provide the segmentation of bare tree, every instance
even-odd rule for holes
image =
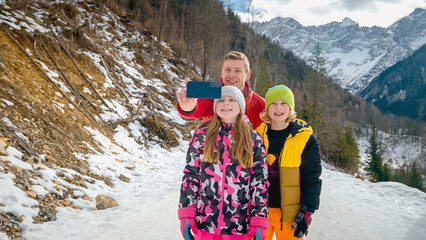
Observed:
[[[165,1],[161,1],[160,6],[159,13],[160,11],[159,28],[159,41],[160,41],[164,40],[162,38],[163,36],[164,26],[168,24],[166,24],[166,19],[168,12],[167,13],[168,5],[168,0],[163,0]]]
[[[243,4],[244,13],[247,14],[247,23],[249,28],[252,29],[256,21],[263,17],[263,15],[264,11],[253,6],[253,0],[242,0]],[[253,35],[252,37],[250,33],[247,36],[247,50],[246,54],[252,56],[253,42]],[[256,55],[256,60],[258,57],[258,52]]]

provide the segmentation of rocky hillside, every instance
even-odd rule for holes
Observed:
[[[129,175],[138,174],[138,166],[150,166],[146,149],[157,145],[165,149],[176,147],[185,136],[187,123],[180,118],[175,110],[175,92],[185,76],[200,77],[197,69],[187,69],[185,62],[177,57],[167,44],[160,42],[141,26],[129,21],[124,10],[112,1],[17,1],[0,1],[0,184],[3,189],[14,189],[15,193],[7,192],[0,193],[0,230],[13,239],[22,239],[21,230],[30,224],[56,220],[56,207],[81,208],[88,204],[95,206],[95,197],[102,193],[101,189],[110,189],[119,184],[127,184]],[[125,142],[118,140],[117,133],[126,132],[126,139],[137,144],[137,149],[129,149]],[[81,194],[78,188],[94,189],[91,195]],[[116,150],[108,152],[102,142],[108,142]],[[29,200],[20,203],[17,193],[25,195]],[[117,169],[105,168],[106,162],[113,163]]]

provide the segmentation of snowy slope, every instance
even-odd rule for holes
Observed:
[[[384,162],[388,164],[392,168],[396,168],[401,166],[404,164],[410,165],[413,161],[417,162],[419,166],[423,168],[426,167],[426,159],[423,158],[424,154],[422,148],[422,138],[417,136],[401,135],[395,135],[389,134],[379,130],[378,135],[380,140],[382,157]],[[357,135],[357,143],[360,155],[361,166],[366,166],[366,162],[369,158],[368,154],[370,143],[369,144],[370,135],[366,131],[362,131],[362,133]],[[362,169],[359,170],[362,172]]]
[[[295,55],[308,62],[312,56],[315,44],[320,43],[326,57],[328,74],[333,77],[336,82],[353,93],[358,93],[368,85],[374,77],[378,76],[382,71],[408,56],[414,51],[426,43],[426,9],[418,8],[408,16],[401,19],[387,28],[383,28],[375,26],[371,27],[361,27],[355,22],[346,17],[342,22],[333,22],[318,26],[304,26],[300,24],[292,18],[287,18],[277,17],[268,22],[256,23],[253,28],[258,33],[266,36],[279,43],[282,47],[293,51]]]
[[[29,225],[25,228],[24,237],[31,240],[45,239],[52,236],[57,240],[66,239],[102,239],[107,240],[130,239],[181,240],[177,216],[178,193],[187,143],[183,143],[182,146],[170,152],[155,148],[148,155],[156,158],[156,162],[152,165],[158,168],[138,166],[139,175],[131,177],[130,185],[117,186],[114,190],[109,190],[110,194],[117,198],[121,206],[114,208],[95,212],[93,206],[88,206],[82,210],[76,210],[68,208],[59,208],[58,220],[35,225]],[[347,174],[336,171],[330,166],[323,162],[323,186],[320,209],[313,216],[313,221],[307,239],[317,239],[321,240],[340,239],[354,240],[363,239],[422,239],[426,233],[426,197],[425,193],[398,183],[389,182],[385,183],[372,183],[368,181],[355,178]],[[19,196],[19,203],[28,201],[27,197]],[[17,206],[17,210],[25,209],[21,206]],[[112,164],[104,167],[114,167]]]
[[[116,198],[120,206],[110,209],[97,211],[94,202],[78,200],[74,203],[83,209],[58,208],[57,220],[40,224],[31,224],[26,216],[23,225],[23,238],[32,240],[45,239],[53,236],[56,239],[103,239],[107,240],[124,239],[151,239],[166,240],[181,239],[176,213],[177,209],[178,195],[188,142],[184,141],[180,146],[169,151],[155,144],[149,149],[143,149],[129,137],[129,133],[122,129],[115,135],[115,144],[99,133],[94,133],[102,147],[102,152],[87,157],[91,159],[106,159],[102,162],[90,161],[91,167],[108,174],[125,174],[130,178],[129,183],[115,182],[115,188],[110,188],[96,182],[87,188],[74,187],[76,191],[91,196],[97,191]],[[426,233],[426,193],[398,183],[371,183],[334,170],[332,166],[323,162],[323,186],[320,209],[313,215],[313,221],[307,239],[421,239]],[[6,210],[11,210],[15,214],[32,215],[31,205],[33,200],[12,184],[10,174],[0,174],[1,187],[0,197],[2,203],[7,203]],[[21,153],[17,150],[9,147],[6,156],[2,156],[2,160],[12,162],[24,168],[34,168],[25,164],[20,158]],[[39,180],[39,189],[50,189],[51,182]],[[56,178],[48,168],[40,171],[48,177]],[[133,166],[132,171],[125,170],[124,166]],[[124,162],[118,162],[113,159],[118,157]],[[0,240],[6,240],[5,236],[0,234]],[[126,150],[117,146],[126,146]]]
[[[308,239],[344,239],[348,240],[365,239],[422,239],[426,233],[426,194],[416,189],[410,188],[402,184],[391,182],[373,183],[355,178],[347,174],[330,170],[324,170],[322,178],[323,180],[323,187],[321,199],[321,206],[318,212],[313,215],[313,221]]]
[[[32,240],[41,239],[156,239],[142,237],[145,235],[155,233],[158,229],[147,228],[143,222],[151,222],[150,215],[161,216],[157,213],[162,209],[152,209],[151,206],[163,199],[169,197],[169,193],[178,189],[186,151],[187,141],[179,147],[168,151],[157,145],[153,145],[149,150],[143,149],[129,137],[129,133],[123,130],[116,133],[115,140],[117,145],[112,143],[102,134],[97,133],[96,137],[102,144],[104,153],[99,153],[89,156],[91,167],[108,175],[125,174],[129,179],[129,183],[114,181],[114,188],[106,187],[102,182],[95,182],[86,188],[74,186],[75,191],[79,191],[81,195],[93,196],[98,192],[115,198],[119,204],[118,207],[101,211],[97,210],[93,201],[87,201],[80,199],[75,199],[75,204],[83,208],[79,210],[68,208],[58,208],[57,221],[46,222],[42,224],[31,224],[31,217],[34,213],[31,207],[35,201],[27,196],[11,182],[13,176],[0,172],[0,184],[3,188],[0,192],[0,202],[7,204],[1,210],[24,216],[24,221],[21,225],[23,229],[23,238]],[[53,186],[50,180],[59,180],[53,171],[47,168],[39,171],[46,176],[46,181],[38,180],[38,189],[49,189]],[[1,160],[13,162],[18,165],[25,166],[24,162],[19,159],[19,151],[9,147],[7,156],[1,156]],[[163,213],[176,216],[176,211],[168,209]],[[127,150],[123,150],[120,146],[126,146]],[[119,158],[123,162],[117,162],[115,158]],[[131,165],[132,170],[125,170]],[[170,227],[169,233],[175,231]],[[103,158],[102,162],[94,161]],[[35,168],[30,166],[26,165],[27,168]],[[177,207],[177,202],[172,205]]]
[[[187,122],[178,115],[173,98],[176,88],[182,85],[184,60],[178,58],[169,46],[140,30],[126,26],[115,12],[91,1],[32,1],[26,11],[14,9],[14,1],[8,1],[0,8],[0,35],[1,43],[0,62],[8,66],[7,76],[0,67],[0,83],[9,82],[10,86],[0,86],[0,130],[0,160],[0,230],[19,235],[22,228],[23,239],[54,239],[61,236],[60,231],[67,232],[73,221],[92,227],[83,234],[94,239],[103,239],[97,237],[114,218],[120,222],[140,216],[141,212],[133,212],[134,207],[159,200],[168,190],[167,186],[179,181],[176,164],[182,165],[173,156],[183,150],[178,147],[168,151],[158,133],[169,129],[168,141],[174,136],[180,143],[184,137],[182,131]],[[84,36],[91,48],[73,49],[73,53],[84,59],[81,69],[86,70],[82,75],[87,77],[100,93],[97,100],[93,99],[94,91],[84,84],[79,73],[65,72],[79,81],[78,86],[87,99],[91,99],[96,111],[92,120],[101,124],[87,124],[87,119],[75,107],[85,102],[72,94],[74,89],[64,79],[58,69],[43,54],[42,48],[33,49],[34,43],[22,51],[11,39],[21,32],[28,33],[28,36],[54,34],[60,35],[71,28],[68,24],[72,20],[50,22],[45,17],[56,15],[48,11],[61,11],[66,7],[74,11],[75,22],[82,26],[90,16],[97,15],[91,21],[93,27]],[[101,194],[107,195],[117,200],[121,210],[112,210],[109,216],[106,211],[97,211],[95,197]],[[36,148],[41,142],[56,147],[67,154],[68,157],[51,158],[53,150],[46,145],[47,151],[34,151],[31,157],[22,145],[15,143],[19,140]],[[54,135],[54,130],[59,130],[62,135],[72,134],[78,129],[89,137],[84,141],[72,137],[57,143],[55,139],[47,141],[44,136]],[[38,217],[39,222],[60,220],[61,225],[53,235],[44,229],[45,224],[34,224]],[[143,121],[150,116],[164,128],[152,130],[152,124]],[[96,220],[90,217],[78,218],[86,213],[103,223],[97,228],[92,225]],[[68,70],[64,51],[61,56],[62,71]],[[39,112],[38,103],[53,107]],[[30,114],[46,117],[46,125]],[[22,108],[31,110],[29,116],[19,113]],[[165,188],[160,192],[154,182],[161,182]],[[74,120],[78,123],[68,128],[61,128]],[[12,65],[15,61],[28,64],[23,67]],[[11,86],[19,86],[22,92],[14,92]],[[27,69],[35,68],[37,62],[41,68],[31,72]],[[23,70],[25,77],[21,78],[16,69]],[[23,125],[14,116],[22,116]],[[53,49],[61,49],[53,41]],[[37,60],[31,64],[29,55]],[[82,165],[76,164],[72,159],[78,159]],[[186,74],[197,75],[192,69]],[[95,15],[88,10],[99,10]],[[40,77],[41,69],[47,74]],[[0,239],[4,239],[4,233],[0,232]],[[81,151],[80,144],[88,151]],[[69,236],[64,239],[80,239]],[[118,232],[114,239],[120,239]],[[114,67],[108,69],[107,63]],[[53,112],[56,117],[50,117]]]

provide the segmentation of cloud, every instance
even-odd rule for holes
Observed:
[[[273,0],[275,1],[279,3],[279,4],[286,5],[294,0]]]
[[[367,10],[371,12],[377,11],[378,10],[377,3],[382,2],[380,3],[391,4],[400,4],[400,0],[356,0],[358,1],[350,0],[339,0],[337,1],[331,2],[330,6],[333,6],[333,4],[340,4],[342,8],[348,12],[356,11],[361,10]]]
[[[312,0],[310,5],[314,5],[314,7],[311,7],[309,11],[317,15],[322,15],[321,13],[330,12],[324,8],[338,9],[350,12],[362,10],[366,10],[372,12],[379,10],[377,4],[377,3],[392,4],[400,4],[402,0]],[[300,2],[300,0],[271,0],[270,3],[276,3],[284,7],[291,4],[295,4]],[[317,6],[318,4],[323,5],[323,7]],[[313,11],[319,11],[320,13],[316,13]],[[302,1],[306,3],[308,1]],[[300,3],[303,4],[305,3]]]
[[[329,15],[333,12],[333,8],[331,8],[328,6],[318,6],[316,7],[311,7],[306,9],[306,13],[307,12],[313,15],[320,16],[325,16]]]

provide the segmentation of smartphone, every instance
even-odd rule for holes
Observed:
[[[204,98],[217,99],[221,98],[221,93],[222,83],[219,81],[189,81],[187,84],[187,97],[190,98]]]

